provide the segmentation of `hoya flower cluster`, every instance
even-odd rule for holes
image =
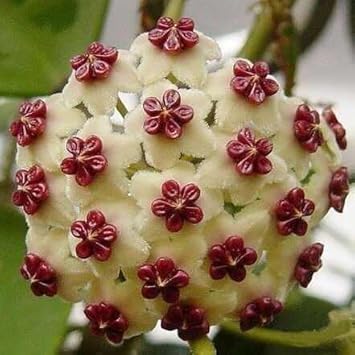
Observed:
[[[311,233],[331,207],[341,213],[348,190],[348,171],[340,163],[340,150],[346,147],[345,131],[330,108],[320,113],[297,98],[286,98],[265,62],[252,63],[245,59],[234,58],[221,65],[219,70],[208,74],[207,62],[220,60],[220,50],[215,41],[195,30],[192,19],[183,18],[176,23],[171,18],[160,18],[154,30],[136,37],[129,52],[95,42],[88,47],[87,52],[71,59],[72,74],[62,93],[24,103],[10,129],[18,144],[16,183],[17,188],[13,195],[13,203],[23,209],[29,228],[26,240],[28,251],[20,271],[36,296],[60,296],[71,302],[84,301],[85,313],[94,334],[105,336],[112,343],[149,331],[160,321],[163,328],[177,331],[180,338],[190,340],[208,333],[210,326],[229,318],[238,321],[243,331],[270,323],[282,309],[288,291],[295,283],[305,288],[321,265],[322,244],[312,242]],[[111,119],[121,92],[136,93],[139,101],[135,108],[126,114],[121,125]]]

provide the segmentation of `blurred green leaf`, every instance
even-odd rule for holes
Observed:
[[[291,296],[284,312],[277,316],[270,328],[291,331],[311,330],[320,328],[328,324],[328,313],[336,307],[329,302],[312,297],[295,293]],[[321,348],[297,348],[263,343],[254,341],[239,334],[233,334],[222,329],[217,334],[214,339],[218,355],[239,355],[237,354],[249,355],[333,355],[337,354],[336,349],[327,347]]]
[[[8,98],[0,98],[0,132],[7,130],[9,126],[10,121],[12,121],[16,115],[19,106],[22,101],[21,99],[12,98],[6,99]]]
[[[102,27],[108,3],[108,0],[17,0],[0,0],[0,96],[14,96],[29,97],[48,94],[62,87],[66,77],[70,72],[69,59],[74,55],[83,51],[90,42],[98,38]]]
[[[55,354],[58,347],[62,340],[71,306],[57,299],[37,298],[29,291],[28,283],[23,280],[19,273],[19,267],[22,263],[25,246],[25,238],[26,228],[23,217],[13,210],[0,206],[0,318],[0,354],[17,355],[50,355]]]

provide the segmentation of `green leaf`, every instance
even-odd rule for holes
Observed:
[[[0,132],[8,129],[10,121],[12,121],[15,117],[19,106],[22,101],[22,100],[14,98],[0,98]]]
[[[318,329],[327,325],[329,321],[328,316],[329,311],[333,310],[335,306],[329,302],[312,297],[298,294],[295,291],[290,297],[284,312],[277,316],[270,328],[275,329],[289,331],[297,331]],[[334,347],[311,348],[298,348],[286,346],[263,343],[246,337],[239,333],[234,334],[222,329],[219,331],[214,339],[218,355],[225,355],[239,354],[248,355],[334,355],[337,353]]]
[[[0,96],[13,96],[30,97],[40,95],[46,95],[61,88],[66,77],[70,72],[69,59],[74,55],[83,51],[89,43],[99,37],[109,0],[15,0],[0,0]]]
[[[28,283],[23,280],[19,273],[19,267],[22,263],[25,246],[25,238],[26,228],[23,217],[13,210],[0,206],[0,312],[1,316],[0,327],[0,353],[12,355],[54,355],[63,338],[69,312],[71,307],[67,304],[58,299],[36,298],[29,290]]]

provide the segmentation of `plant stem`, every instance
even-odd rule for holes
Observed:
[[[247,39],[237,56],[249,59],[249,60],[254,61],[260,59],[263,55],[270,43],[273,31],[273,20],[272,11],[270,7],[265,5],[262,11],[258,14],[250,31]]]
[[[284,331],[262,328],[254,329],[244,333],[241,332],[237,323],[231,322],[227,322],[223,324],[223,329],[230,332],[239,334],[251,339],[262,342],[294,347],[314,347],[323,346],[332,343],[336,338],[349,333],[350,327],[349,322],[346,320],[336,322],[331,322],[328,326],[316,331],[301,331],[297,332],[289,331]]]
[[[116,108],[118,111],[118,112],[122,115],[123,119],[128,112],[127,108],[126,107],[120,98],[118,97]]]
[[[170,0],[164,11],[163,16],[171,17],[174,21],[176,21],[180,19],[183,13],[183,11],[185,3],[186,0]]]
[[[193,355],[216,355],[216,350],[213,343],[208,337],[209,336],[205,336],[196,340],[190,341],[189,342],[191,353]]]

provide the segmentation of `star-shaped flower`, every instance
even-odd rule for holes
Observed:
[[[244,246],[244,240],[238,236],[231,236],[222,244],[218,244],[214,245],[209,249],[208,256],[211,262],[209,272],[212,279],[218,280],[223,278],[228,274],[231,279],[237,282],[240,282],[244,280],[246,276],[246,270],[245,266],[254,264],[257,259],[257,255],[254,249]]]
[[[285,198],[278,201],[275,208],[275,212],[277,220],[277,226],[278,232],[282,235],[288,235],[293,233],[299,236],[302,236],[306,234],[308,228],[308,224],[304,218],[310,216],[314,212],[315,206],[311,200],[305,199],[304,191],[300,188],[296,187],[289,191]]]
[[[98,336],[105,336],[107,340],[114,344],[118,344],[123,340],[123,336],[129,325],[128,321],[122,313],[114,306],[104,302],[96,304],[90,304],[85,308],[84,312],[86,316],[89,320],[89,326],[92,333]]]
[[[69,138],[66,144],[67,151],[72,154],[72,157],[66,158],[61,162],[61,169],[64,174],[71,175],[75,175],[76,182],[81,186],[86,186],[93,182],[94,178],[105,169],[107,165],[107,158],[102,154],[103,146],[101,139],[98,137],[93,135],[84,140],[78,137]]]
[[[66,105],[70,107],[75,107],[82,103],[86,106],[87,110],[93,115],[111,114],[116,106],[119,92],[137,92],[141,89],[141,85],[137,77],[136,65],[137,59],[132,53],[124,50],[118,50],[113,47],[105,47],[102,43],[94,42],[88,48],[86,54],[75,56],[71,61],[71,65],[73,69],[72,73],[67,84],[63,90],[63,95]]]
[[[20,117],[13,122],[10,126],[10,134],[16,138],[17,142],[20,146],[26,146],[31,144],[38,137],[44,132],[46,125],[46,118],[47,108],[45,102],[39,99],[32,103],[30,102],[24,102],[20,107],[18,112],[19,112]]]
[[[155,97],[149,97],[144,100],[143,105],[143,109],[147,115],[144,124],[144,129],[147,133],[152,135],[162,133],[168,138],[175,139],[180,137],[183,132],[183,126],[193,118],[194,112],[191,106],[185,105],[181,105],[181,97],[178,91],[171,89],[163,93],[162,101]]]
[[[197,224],[201,222],[203,218],[203,211],[196,203],[200,196],[200,190],[198,186],[192,183],[182,186],[174,180],[168,180],[162,184],[161,189],[162,197],[154,200],[151,206],[152,213],[158,217],[164,217],[165,219],[166,228],[171,232],[178,232],[183,228],[185,221],[193,224]]]
[[[346,198],[349,193],[349,175],[347,167],[341,167],[334,172],[332,176],[331,181],[329,185],[329,194],[328,192],[330,206],[334,208],[338,212],[342,212],[344,207]]]
[[[201,87],[204,83],[207,77],[207,73],[206,62],[221,58],[221,52],[216,42],[212,39],[194,30],[194,22],[190,19],[186,18],[182,18],[175,24],[173,20],[165,17],[158,20],[156,28],[152,30],[148,33],[144,33],[137,37],[132,44],[131,51],[140,57],[140,63],[138,67],[138,74],[141,81],[146,85],[167,77],[170,73],[178,80],[191,87]]]
[[[195,235],[204,223],[222,211],[223,207],[223,199],[220,191],[200,187],[199,182],[195,174],[195,167],[190,163],[182,161],[173,168],[160,172],[154,172],[142,171],[135,174],[132,178],[130,194],[137,202],[138,206],[142,209],[136,220],[136,226],[138,230],[144,237],[148,241],[161,239],[166,240],[169,236],[180,237],[191,235]]]
[[[142,288],[142,294],[144,298],[151,299],[157,298],[160,294],[165,302],[170,303],[175,303],[179,300],[180,292],[180,288],[186,287],[189,282],[189,276],[183,269],[178,269],[172,259],[165,257],[161,257],[153,264],[145,264],[139,267],[137,274],[140,279],[145,282]]]
[[[162,17],[158,19],[155,28],[151,30],[148,34],[148,38],[151,43],[164,51],[165,53],[174,55],[193,47],[197,44],[199,40],[199,36],[194,30],[194,23],[192,19],[187,17],[181,18],[176,24],[174,20],[168,17]]]
[[[20,167],[27,167],[31,165],[38,164],[48,171],[57,172],[60,170],[60,163],[63,159],[65,154],[64,150],[62,149],[63,141],[81,128],[84,124],[86,120],[85,114],[76,108],[69,108],[64,105],[62,94],[56,94],[46,98],[41,102],[46,111],[45,118],[43,122],[45,128],[42,133],[34,138],[29,145],[23,146],[18,146],[16,161]]]
[[[199,164],[198,170],[197,174],[201,183],[200,185],[215,189],[221,189],[229,195],[232,203],[238,205],[245,205],[257,199],[260,194],[266,185],[271,185],[282,181],[287,176],[287,167],[286,162],[270,150],[272,146],[271,142],[263,137],[256,139],[249,129],[243,129],[235,139],[233,134],[227,134],[214,130],[217,143],[217,150]],[[258,144],[258,148],[253,148],[253,144]]]
[[[270,154],[273,148],[272,142],[266,138],[261,138],[256,140],[254,133],[248,128],[245,128],[240,131],[236,137],[227,144],[227,152],[230,158],[236,162],[235,167],[238,173],[243,175],[262,174],[260,175],[267,174],[272,170],[272,164],[266,156]]]
[[[125,169],[129,168],[130,165],[139,162],[141,158],[141,149],[139,141],[129,134],[124,134],[115,131],[109,117],[105,116],[99,116],[88,119],[84,126],[76,133],[75,137],[69,140],[68,148],[72,151],[72,157],[63,161],[62,166],[65,173],[75,174],[75,179],[73,175],[67,175],[67,195],[74,205],[81,206],[85,206],[99,199],[116,200],[126,195],[128,191],[129,180]]]
[[[209,324],[207,318],[206,312],[202,308],[191,305],[185,304],[176,304],[170,306],[167,312],[163,318],[161,324],[162,328],[169,330],[178,330],[178,336],[183,340],[193,340],[203,336],[209,332]]]
[[[43,203],[47,199],[49,195],[49,191],[48,186],[46,182],[45,174],[43,170],[40,166],[36,165],[28,169],[21,169],[16,172],[15,180],[17,185],[17,190],[13,193],[12,198],[13,203],[17,206],[22,206],[25,213],[31,215],[36,213]]]
[[[313,274],[321,268],[322,264],[321,258],[323,251],[324,246],[320,243],[315,243],[303,250],[303,252],[299,256],[295,267],[294,274],[295,279],[297,280],[302,287],[306,288],[312,280]]]
[[[278,89],[278,85],[276,81],[272,76],[268,75],[268,66],[264,63],[252,63],[245,59],[238,58],[229,60],[221,69],[209,74],[204,90],[216,101],[215,119],[217,127],[222,130],[229,133],[235,133],[245,127],[251,127],[264,134],[271,135],[278,131],[281,124],[279,108],[279,100],[282,95]]]
[[[343,126],[338,120],[333,110],[330,107],[323,109],[322,116],[325,120],[334,133],[336,138],[337,143],[339,147],[341,150],[345,150],[347,146],[346,131]]]
[[[105,79],[109,76],[112,69],[112,65],[116,62],[119,56],[118,50],[114,47],[106,47],[101,43],[97,42],[93,42],[88,48],[86,53],[81,55],[77,55],[70,60],[71,65],[75,73],[75,76],[78,81],[88,81]]]
[[[309,108],[310,107],[302,103],[297,109],[294,120],[294,132],[295,136],[303,148],[311,153],[317,151],[318,147],[322,145],[324,141],[322,133],[320,129],[320,118],[318,112]]]
[[[32,272],[36,271],[37,275],[33,277],[33,281],[37,280],[36,288],[41,289],[50,286],[51,292],[55,290],[56,294],[68,301],[74,303],[82,300],[82,291],[94,277],[87,264],[73,258],[70,254],[67,237],[67,231],[62,228],[50,227],[44,224],[31,223],[26,236],[26,243],[28,250],[28,255],[31,255],[30,259],[25,258],[25,263],[23,267],[22,273]],[[40,275],[52,276],[47,279],[39,279]]]
[[[281,302],[272,298],[264,296],[254,300],[246,305],[244,309],[240,312],[240,327],[242,331],[246,331],[251,329],[255,327],[259,327],[267,325],[271,323],[276,315],[282,311],[283,307]]]
[[[71,232],[74,237],[82,240],[76,247],[76,253],[79,258],[85,259],[92,256],[99,261],[106,261],[111,256],[112,250],[112,245],[116,240],[119,234],[117,227],[106,222],[106,219],[102,212],[96,210],[92,210],[87,214],[86,221],[78,220],[73,223],[71,227]]]
[[[141,104],[128,114],[125,120],[125,125],[127,132],[136,137],[143,145],[146,160],[149,164],[158,169],[165,169],[174,166],[183,154],[194,157],[203,158],[209,155],[215,147],[215,141],[211,130],[205,121],[212,107],[212,103],[206,94],[196,89],[180,89],[166,80],[163,80],[146,88],[143,92]]]
[[[279,85],[276,80],[269,76],[270,72],[269,65],[265,62],[257,62],[252,65],[248,60],[238,59],[235,63],[233,69],[234,73],[234,77],[231,81],[230,84],[233,90],[238,94],[244,97],[253,104],[260,105],[265,101],[267,97],[275,94],[279,89]]]
[[[45,295],[50,297],[54,296],[57,292],[57,278],[55,270],[45,261],[37,255],[32,253],[28,253],[25,257],[24,263],[20,270],[22,275],[25,279],[30,281],[31,287],[32,292],[37,296],[41,296]]]
[[[89,266],[94,274],[109,279],[116,280],[122,269],[123,270],[135,268],[145,263],[149,255],[150,246],[134,228],[134,224],[135,218],[139,211],[134,201],[122,196],[112,200],[101,200],[80,209],[80,213],[69,229],[68,240],[71,253],[77,260],[84,261]]]

